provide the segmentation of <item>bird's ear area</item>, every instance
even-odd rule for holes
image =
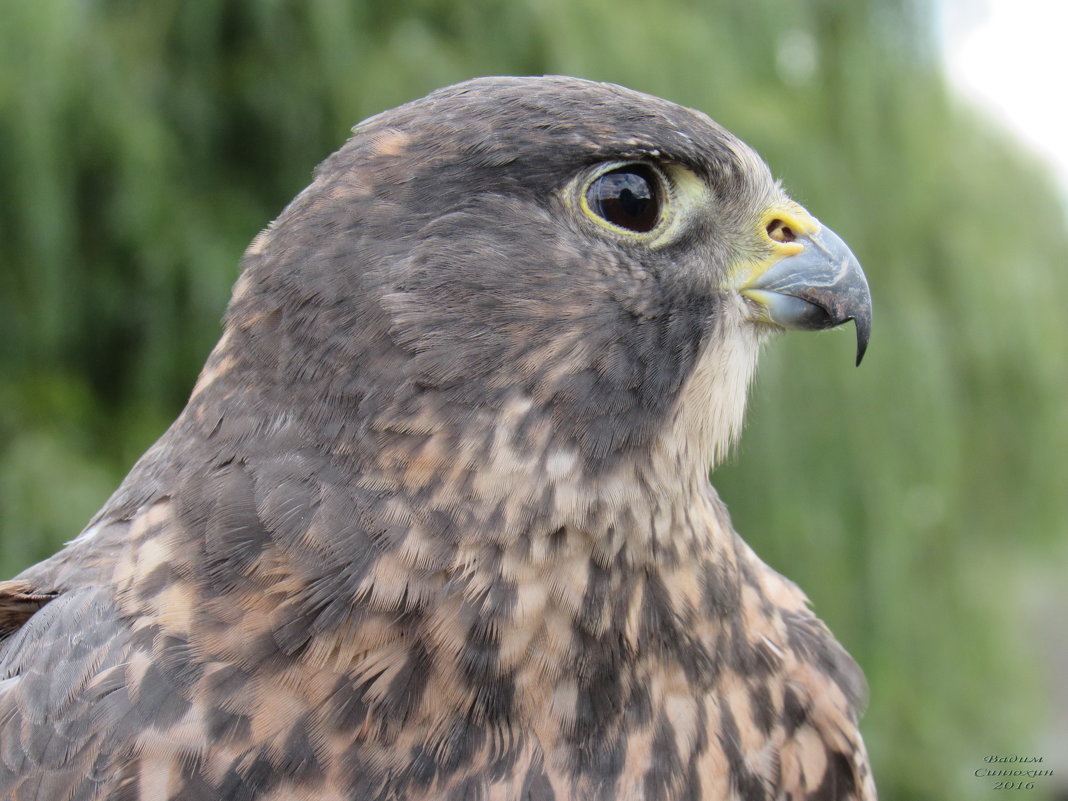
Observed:
[[[47,603],[57,597],[58,593],[39,589],[24,581],[13,580],[0,582],[0,642],[16,631]]]
[[[696,220],[707,215],[713,199],[712,193],[706,182],[688,167],[680,163],[649,158],[637,158],[602,161],[580,171],[563,191],[564,204],[586,229],[598,235],[626,244],[655,249],[677,242]]]

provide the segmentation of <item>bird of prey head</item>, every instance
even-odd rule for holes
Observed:
[[[246,253],[221,337],[182,414],[75,542],[0,589],[0,788],[13,798],[250,799],[872,799],[875,793],[855,719],[865,691],[861,672],[811,612],[801,591],[762,563],[735,534],[706,474],[738,435],[760,344],[777,331],[856,324],[858,364],[867,344],[871,314],[866,278],[842,240],[786,195],[754,152],[705,115],[619,86],[551,77],[479,79],[450,87],[365,121]]]

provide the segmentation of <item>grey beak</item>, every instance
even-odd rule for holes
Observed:
[[[766,309],[768,320],[787,329],[804,330],[821,330],[835,327],[851,320],[855,322],[857,341],[856,365],[860,364],[866,350],[871,330],[872,304],[867,280],[856,258],[841,238],[825,226],[813,237],[799,236],[795,241],[805,246],[801,252],[783,259],[766,271],[742,291]]]

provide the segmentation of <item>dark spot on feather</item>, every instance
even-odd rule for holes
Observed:
[[[775,711],[771,695],[766,684],[762,682],[758,682],[750,688],[749,700],[754,722],[765,736],[769,734],[775,722]]]
[[[505,522],[508,509],[510,505],[509,500],[503,500],[496,504],[487,517],[484,525],[487,532],[496,532],[503,528]]]
[[[327,704],[328,721],[337,729],[343,731],[351,731],[361,726],[367,718],[367,706],[364,700],[362,691],[358,688],[346,677],[340,677]]]
[[[696,736],[694,741],[693,754],[696,756],[702,754],[708,749],[710,742],[710,728],[708,720],[708,715],[707,702],[703,702],[698,704],[696,709],[697,715]]]
[[[139,627],[132,632],[129,637],[129,644],[132,650],[151,652],[155,641],[159,634],[161,626],[153,624]]]
[[[197,657],[189,643],[184,639],[172,636],[165,635],[160,637],[156,644],[154,655],[156,659],[156,665],[172,684],[177,689],[185,693],[201,676],[204,668],[203,664]]]
[[[527,773],[520,795],[520,801],[556,801],[556,797],[551,784],[541,763]]]
[[[136,590],[139,599],[148,600],[154,597],[160,592],[172,584],[176,578],[176,574],[170,563],[163,563],[154,568],[149,574],[137,583]]]
[[[307,716],[303,716],[295,722],[286,739],[278,766],[281,775],[310,788],[320,786],[326,776],[309,735]]]
[[[216,788],[209,783],[205,773],[204,759],[199,753],[181,753],[178,759],[178,776],[173,778],[177,778],[182,782],[177,792],[173,794],[170,798],[186,801],[214,801],[218,798]],[[137,786],[136,781],[133,786]]]
[[[752,645],[752,651],[755,663],[759,666],[759,670],[753,672],[762,675],[766,675],[776,673],[782,669],[783,663],[783,657],[763,636]]]
[[[694,688],[707,689],[712,687],[721,670],[721,659],[719,653],[709,649],[706,643],[694,636],[692,632],[686,628],[684,622],[680,627],[678,637],[670,643],[670,650],[683,670],[687,680]]]
[[[850,758],[846,755],[836,751],[828,750],[827,763],[822,781],[818,787],[806,796],[806,801],[845,801],[855,797],[856,789],[856,779]]]
[[[643,779],[646,801],[670,801],[669,791],[682,771],[682,767],[675,739],[674,728],[662,714],[655,729],[649,767]]]
[[[691,758],[688,764],[685,772],[683,785],[680,789],[681,793],[678,801],[703,801],[704,797],[702,790],[701,772],[697,758]]]
[[[210,673],[205,680],[207,692],[210,698],[229,698],[234,696],[244,689],[250,678],[250,674],[243,669],[233,664],[227,664]]]
[[[600,630],[608,613],[609,606],[613,599],[613,572],[592,559],[588,563],[588,579],[587,588],[583,598],[582,606],[577,623],[588,632],[594,633]],[[624,593],[620,593],[620,599],[623,600]]]
[[[265,527],[281,540],[295,540],[307,530],[320,497],[319,476],[312,480],[306,477],[313,468],[304,464],[306,460],[294,460],[294,464],[282,463],[271,463],[266,467],[264,476],[257,475],[256,508],[261,516]]]
[[[593,670],[587,675],[580,674],[576,703],[575,717],[572,726],[572,731],[569,739],[576,745],[593,742],[602,738],[609,727],[613,725],[623,711],[620,697],[622,690],[620,678],[617,672],[600,669],[593,665]]]
[[[437,755],[437,764],[443,775],[449,775],[466,765],[469,765],[474,758],[483,748],[487,738],[486,728],[475,724],[465,716],[457,715],[442,738],[434,744]]]
[[[485,788],[484,781],[478,777],[469,777],[457,783],[450,788],[447,797],[447,801],[482,801],[485,797]]]
[[[574,774],[594,777],[601,785],[601,796],[609,798],[623,768],[626,751],[627,732],[646,725],[651,716],[648,693],[644,687],[632,685],[629,696],[625,698],[624,675],[615,660],[604,656],[605,641],[599,643],[591,638],[584,638],[580,648],[581,652],[602,654],[601,658],[589,661],[584,668],[579,668],[581,678],[576,699],[576,715],[568,740],[571,745],[573,757],[571,769]]]
[[[283,604],[274,611],[271,633],[274,641],[280,652],[288,656],[293,656],[306,647],[314,632],[313,626],[317,618],[314,609],[310,609],[300,604],[299,599]]]
[[[189,479],[195,486],[187,486],[179,497],[190,495],[200,500],[196,506],[180,505],[179,512],[184,524],[192,530],[200,528],[204,531],[204,570],[209,586],[220,593],[240,585],[250,567],[258,558],[270,541],[270,535],[261,522],[255,507],[252,482],[243,465],[233,463],[206,475],[203,469]]]
[[[740,604],[740,594],[737,582],[732,577],[723,563],[715,560],[705,560],[701,580],[702,601],[706,612],[715,619],[723,619],[735,613]]]
[[[768,674],[769,670],[767,663],[757,658],[749,639],[741,616],[734,616],[730,622],[731,635],[730,640],[730,648],[727,654],[729,667],[741,675],[763,678]]]
[[[517,598],[517,590],[514,582],[502,578],[492,583],[486,597],[485,611],[496,619],[508,619],[514,610]]]
[[[348,797],[352,799],[379,799],[381,786],[385,778],[383,767],[370,757],[362,740],[357,740],[347,748],[338,763],[343,780],[348,788]]]
[[[636,683],[632,685],[626,707],[626,719],[628,727],[640,728],[648,725],[652,718],[653,710],[652,701],[646,685],[640,683]]]
[[[265,749],[248,754],[234,764],[224,776],[218,790],[218,797],[227,799],[227,801],[253,801],[261,795],[270,791],[278,782],[281,777],[271,764]]]
[[[733,787],[737,788],[738,796],[749,801],[765,801],[767,794],[760,777],[750,770],[745,756],[741,751],[741,737],[733,714],[725,699],[720,698],[720,720],[719,741],[728,765],[728,773]]]
[[[141,761],[138,757],[129,756],[118,775],[118,779],[115,783],[115,789],[109,792],[107,801],[141,801],[141,795],[138,781],[138,777],[142,769]],[[62,796],[49,794],[42,788],[37,788],[46,793],[42,798],[57,798]]]
[[[496,675],[499,665],[499,644],[494,624],[483,618],[470,628],[465,644],[459,655],[459,661],[465,677],[473,689],[490,680]]]
[[[807,704],[803,702],[793,688],[788,684],[784,691],[783,701],[782,722],[785,727],[788,736],[793,736],[799,727],[806,722],[808,715]]]
[[[477,715],[483,716],[490,721],[499,721],[508,718],[514,711],[515,684],[511,674],[504,674],[488,680],[476,686],[474,694],[473,712]]]
[[[594,798],[612,801],[618,797],[616,790],[621,775],[625,767],[627,748],[627,732],[616,729],[607,738],[590,742],[580,749],[575,765],[575,772],[579,775],[589,777],[596,788]]]
[[[218,796],[216,788],[212,786],[199,768],[182,768],[182,774],[183,782],[180,789],[173,798],[183,801],[218,801]],[[132,787],[138,787],[134,783]]]
[[[415,642],[410,647],[403,664],[398,668],[394,677],[390,683],[388,693],[377,704],[382,713],[390,718],[391,722],[397,725],[403,725],[411,714],[417,709],[423,697],[433,663],[433,658],[422,642]]]
[[[253,669],[262,677],[273,675],[291,664],[291,660],[300,656],[307,647],[307,641],[300,643],[293,643],[294,649],[292,653],[286,653],[280,648],[273,631],[266,631],[254,637],[247,641],[239,656],[240,664],[247,669]]]
[[[678,618],[671,604],[669,595],[660,578],[657,574],[647,571],[644,576],[644,590],[640,615],[640,623],[639,636],[642,642],[657,647],[670,643],[679,643]]]
[[[145,723],[160,729],[164,729],[177,723],[185,714],[189,707],[189,702],[180,692],[174,681],[161,670],[157,663],[151,663],[145,671],[135,693],[138,714]]]
[[[406,773],[414,787],[421,789],[427,788],[437,775],[439,768],[431,750],[421,744],[410,748]]]
[[[447,542],[455,542],[462,531],[454,513],[440,509],[432,509],[425,521],[429,533],[441,538]]]
[[[232,742],[244,742],[251,736],[251,721],[248,715],[237,712],[233,712],[221,707],[213,707],[207,711],[207,730],[212,742],[222,745]]]

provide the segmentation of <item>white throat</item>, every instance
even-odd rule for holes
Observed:
[[[744,320],[725,319],[720,324],[718,335],[710,338],[682,390],[660,445],[658,459],[669,461],[658,465],[666,475],[684,470],[704,476],[727,457],[740,436],[744,422],[750,385],[755,371],[762,343],[769,333]],[[727,315],[738,314],[741,310],[727,307]]]

